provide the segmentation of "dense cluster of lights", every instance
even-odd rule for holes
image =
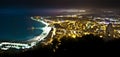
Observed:
[[[43,17],[38,16],[34,18],[35,17],[31,17],[32,20],[45,24],[47,26],[40,28],[36,28],[39,29],[43,30],[43,31],[39,36],[35,36],[35,37],[27,41],[30,42],[26,44],[20,43],[14,43],[4,42],[0,43],[0,49],[4,50],[8,50],[9,48],[22,49],[28,49],[34,46],[38,43],[44,40],[45,40],[46,37],[51,33],[49,40],[47,38],[47,41],[41,42],[45,44],[45,45],[49,45],[47,44],[52,43],[53,40],[56,39],[59,41],[57,42],[61,42],[60,40],[63,36],[68,37],[76,38],[77,37],[82,37],[83,35],[87,35],[92,34],[96,35],[98,34],[101,38],[106,37],[106,30],[110,30],[105,28],[108,26],[107,25],[111,23],[114,24],[118,24],[118,25],[120,24],[119,20],[115,20],[111,18],[107,18],[95,17],[92,19],[92,22],[90,19],[86,20],[87,19],[83,20],[78,18],[80,16],[76,15],[62,15],[58,16],[55,16],[57,17],[54,19],[51,18],[51,17],[47,19],[41,18]],[[67,17],[70,17],[67,19],[71,18],[72,19],[73,17],[73,20],[66,20],[63,19]],[[116,35],[112,35],[115,37],[119,37],[119,34],[114,34]],[[118,31],[117,33],[120,33],[120,31],[115,29],[114,30],[113,32]],[[57,19],[58,20],[55,19],[58,18],[59,18],[60,17],[64,18],[59,20]],[[109,20],[111,22],[106,22],[105,20]],[[80,20],[75,21],[77,20],[74,20],[75,18],[78,19]],[[33,27],[32,27],[32,29],[37,29]],[[57,24],[60,26],[55,26]],[[84,10],[83,11],[84,13]],[[109,34],[108,35],[109,37]]]

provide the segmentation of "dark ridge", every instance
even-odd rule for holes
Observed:
[[[27,51],[13,55],[10,55],[10,56],[14,57],[13,56],[17,57],[22,56],[20,57],[25,56],[33,57],[35,56],[40,57],[44,56],[45,57],[57,57],[72,56],[76,56],[74,55],[78,56],[82,56],[80,54],[80,52],[85,53],[89,53],[94,52],[94,53],[98,52],[105,51],[113,49],[116,50],[120,48],[120,39],[115,39],[108,41],[104,41],[104,39],[97,36],[95,36],[91,34],[92,35],[88,35],[81,37],[83,38],[78,37],[75,39],[68,37],[70,38],[64,37],[61,39],[61,45],[56,45],[60,42],[58,42],[55,40],[53,41],[53,45],[43,46],[40,45],[42,44],[38,44],[35,48],[34,46],[34,49],[31,49]],[[55,45],[56,46],[60,47],[57,49],[55,49]],[[53,52],[53,50],[54,49],[57,51]],[[8,54],[5,56],[9,55],[9,54]]]

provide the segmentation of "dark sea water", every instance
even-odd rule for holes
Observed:
[[[13,40],[21,41],[25,40],[23,41],[33,38],[35,36],[36,36],[42,33],[42,30],[38,29],[34,30],[31,30],[31,27],[44,27],[45,25],[41,23],[34,21],[30,19],[30,16],[22,15],[9,15],[11,16],[7,15],[4,15],[0,16],[0,40],[4,40],[2,41],[6,40],[4,41]]]

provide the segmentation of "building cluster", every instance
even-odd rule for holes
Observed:
[[[26,44],[20,43],[16,43],[4,42],[0,43],[0,49],[5,50],[7,50],[11,48],[20,49],[27,49],[31,48],[37,44],[37,43],[42,41],[42,43],[44,43],[46,45],[50,43],[52,43],[53,40],[56,39],[60,42],[60,39],[64,37],[69,38],[75,38],[79,37],[79,38],[85,35],[93,34],[94,35],[98,36],[102,38],[120,38],[120,16],[116,14],[115,15],[113,11],[104,11],[103,9],[103,13],[96,13],[96,11],[94,12],[89,11],[89,12],[85,10],[67,10],[67,14],[60,15],[54,16],[42,16],[44,17],[39,16],[31,17],[32,20],[39,22],[41,22],[46,25],[44,28],[39,28],[42,29],[43,29],[43,33],[38,36],[33,38],[32,41],[32,42]],[[32,31],[33,30],[37,28],[32,27]]]
[[[105,17],[100,16],[86,15],[62,15],[64,16],[60,15],[62,16],[57,16],[49,18],[44,19],[47,21],[45,22],[47,22],[52,26],[55,28],[56,28],[54,38],[61,39],[59,38],[66,37],[72,37],[70,38],[82,37],[82,36],[91,34],[96,35],[102,38],[111,38],[109,37],[114,38],[120,38],[120,24],[119,20],[120,22],[119,18],[109,17],[103,16]]]

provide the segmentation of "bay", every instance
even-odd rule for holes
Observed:
[[[39,22],[34,21],[30,19],[30,16],[22,15],[9,15],[11,16],[7,15],[3,15],[1,16],[0,17],[0,40],[4,40],[2,41],[6,40],[9,41],[13,40],[18,41],[23,41],[28,40],[32,38],[41,34],[42,32],[42,30],[38,29],[33,30],[30,28],[34,27],[39,28],[40,27],[44,27],[45,25]]]

